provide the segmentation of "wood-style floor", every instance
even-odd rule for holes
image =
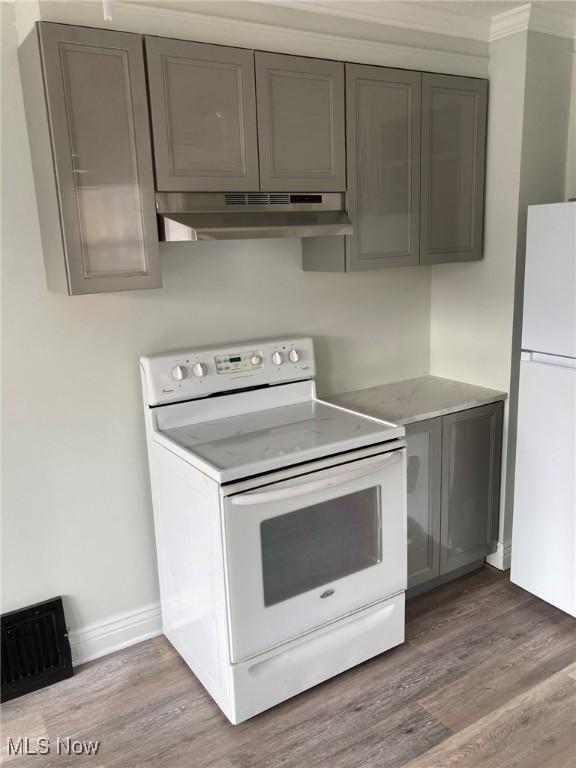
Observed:
[[[407,603],[407,643],[341,675],[239,726],[231,726],[164,638],[157,638],[80,667],[70,680],[7,703],[3,709],[3,753],[7,736],[68,736],[102,741],[97,757],[12,757],[9,768],[32,765],[53,766],[208,768],[463,768],[575,768],[576,760],[576,621],[511,584],[500,572],[485,568]]]

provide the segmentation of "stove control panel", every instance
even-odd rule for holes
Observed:
[[[188,350],[140,358],[146,403],[154,406],[203,397],[214,394],[314,378],[315,374],[315,364],[312,340],[308,338],[291,338],[248,342],[244,344],[232,344],[225,347]]]
[[[215,367],[217,374],[230,374],[245,371],[251,371],[262,366],[262,358],[259,350],[253,350],[239,354],[233,353],[225,355],[215,356]]]

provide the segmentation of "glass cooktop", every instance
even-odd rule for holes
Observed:
[[[219,471],[243,468],[250,471],[241,474],[247,475],[344,451],[389,440],[402,435],[392,434],[393,430],[404,432],[402,428],[335,407],[316,400],[304,402],[206,422],[167,429],[162,433]]]

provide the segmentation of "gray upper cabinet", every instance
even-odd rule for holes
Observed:
[[[487,100],[487,81],[457,76],[422,74],[422,165],[421,262],[425,264],[473,260],[482,258]]]
[[[344,191],[346,187],[345,160],[344,69],[343,63],[331,61],[260,52],[255,52],[260,164],[260,184],[263,191]]]
[[[414,587],[440,575],[440,515],[441,493],[441,445],[442,421],[441,417],[406,425],[407,457],[407,477],[408,537],[408,588]]]
[[[417,72],[347,64],[346,69],[347,162],[348,170],[348,210],[354,226],[354,234],[347,238],[347,269],[352,270],[419,264],[420,133],[421,74]]]
[[[493,550],[497,539],[503,404],[499,402],[448,415],[443,418],[442,451],[442,508],[441,531],[441,573],[448,573],[481,559]]]
[[[145,38],[154,145],[157,189],[163,191],[257,191],[259,186],[254,69],[254,53],[250,50],[153,37]]]
[[[41,22],[21,46],[20,57],[44,251],[49,287],[77,294],[157,287],[161,285],[144,62],[141,37],[133,34]]]

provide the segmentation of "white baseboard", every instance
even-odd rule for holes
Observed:
[[[496,552],[486,557],[486,562],[490,565],[501,570],[509,570],[511,566],[511,542],[502,542],[498,541]]]
[[[116,615],[102,622],[92,624],[80,629],[70,631],[69,636],[72,653],[72,661],[75,666],[130,646],[156,636],[162,633],[162,627],[160,607],[159,603],[154,603],[146,607]]]

